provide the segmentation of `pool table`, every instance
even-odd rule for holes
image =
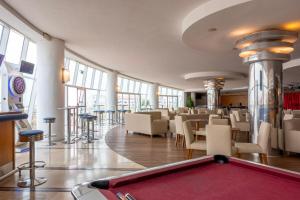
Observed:
[[[190,200],[194,199],[209,200],[233,200],[237,199],[248,200],[266,200],[270,199],[275,200],[293,200],[300,199],[300,174],[295,172],[290,171],[255,163],[235,158],[217,155],[215,156],[209,156],[147,169],[117,177],[112,177],[85,183],[78,185],[73,188],[72,193],[75,199],[86,200],[118,200],[116,194],[120,193],[124,194],[128,193],[137,200]]]

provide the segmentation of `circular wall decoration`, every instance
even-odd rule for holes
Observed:
[[[20,76],[12,76],[10,79],[9,89],[13,96],[19,96],[23,94],[24,94],[26,88],[26,84],[24,78],[23,78]]]

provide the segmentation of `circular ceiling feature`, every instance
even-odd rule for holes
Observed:
[[[296,41],[298,37],[298,33],[293,31],[279,30],[265,30],[263,31],[255,32],[243,37],[236,42],[236,48],[239,48],[241,52],[240,52],[239,56],[243,58],[245,63],[249,63],[260,60],[279,60],[285,62],[289,60],[290,58],[289,54],[294,51],[293,45]]]
[[[208,71],[204,72],[197,72],[185,74],[184,77],[185,80],[198,79],[202,80],[217,79],[235,80],[239,79],[243,79],[247,77],[245,74],[237,72],[233,72],[217,71]]]

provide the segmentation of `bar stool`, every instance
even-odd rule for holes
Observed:
[[[29,152],[29,162],[27,163],[21,164],[18,168],[19,173],[19,177],[21,177],[21,172],[22,170],[26,170],[28,169],[30,173],[30,177],[25,179],[22,179],[18,181],[18,186],[21,187],[28,187],[33,188],[46,182],[47,180],[46,178],[42,177],[35,177],[35,168],[42,168],[46,165],[44,161],[35,161],[35,142],[37,141],[41,141],[43,138],[43,131],[39,130],[24,130],[26,131],[21,131],[19,134],[19,138],[20,142],[29,142],[30,151]]]
[[[81,123],[81,137],[85,135],[85,116],[90,115],[87,113],[82,113],[78,115],[80,119]]]
[[[124,114],[128,111],[123,109],[122,110],[118,110],[118,117],[119,115],[118,120],[119,118],[118,122],[121,124],[124,124],[125,120],[124,122]]]
[[[98,122],[99,126],[103,124],[103,114],[106,112],[103,110],[95,110],[94,112],[96,115],[98,119]]]
[[[114,125],[115,111],[113,110],[108,110],[106,111],[108,115],[108,123],[112,125],[113,123]]]
[[[94,135],[94,122],[96,118],[97,120],[97,117],[92,115],[83,115],[82,118],[86,123],[87,125],[87,140],[83,143],[93,143],[94,138],[95,140]],[[90,123],[92,124],[92,128],[91,133],[92,131],[92,137],[90,137]]]
[[[51,124],[54,123],[55,123],[56,118],[52,117],[48,117],[43,119],[45,123],[48,123],[49,127],[48,132],[48,136],[49,146],[55,145],[57,143],[52,143],[51,127]]]

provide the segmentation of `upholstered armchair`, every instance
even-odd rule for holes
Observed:
[[[211,124],[209,125],[228,125],[229,124],[228,119],[224,119],[212,118],[211,120]]]
[[[300,118],[300,110],[292,110],[292,115],[293,113],[294,118]]]
[[[157,111],[161,112],[161,115],[162,119],[170,120],[174,120],[174,118],[176,114],[175,112],[170,112],[168,108],[164,109],[157,109]]]
[[[248,122],[237,122],[236,118],[234,114],[230,114],[230,118],[231,124],[233,129],[238,129],[239,133],[243,133],[248,135],[247,136],[248,142],[250,139],[250,134],[249,136],[250,130],[250,123]]]
[[[129,131],[136,132],[146,134],[151,136],[155,135],[159,135],[166,134],[168,131],[168,120],[161,119],[161,113],[159,112],[139,112],[135,113],[125,113],[125,127],[127,134]]]
[[[251,143],[235,143],[235,146],[237,154],[240,158],[240,154],[247,153],[258,153],[260,157],[262,163],[267,164],[267,156],[269,143],[270,139],[269,140],[271,129],[271,124],[266,122],[262,122],[259,129],[259,132],[257,140],[257,144]]]
[[[296,119],[284,120],[284,135],[285,151],[290,152],[300,153],[300,119],[298,118],[294,118]]]
[[[293,115],[294,114],[284,114],[283,120],[290,120],[294,118]]]
[[[221,119],[221,116],[216,114],[210,114],[209,117],[209,123],[207,124],[212,125],[212,119]]]

